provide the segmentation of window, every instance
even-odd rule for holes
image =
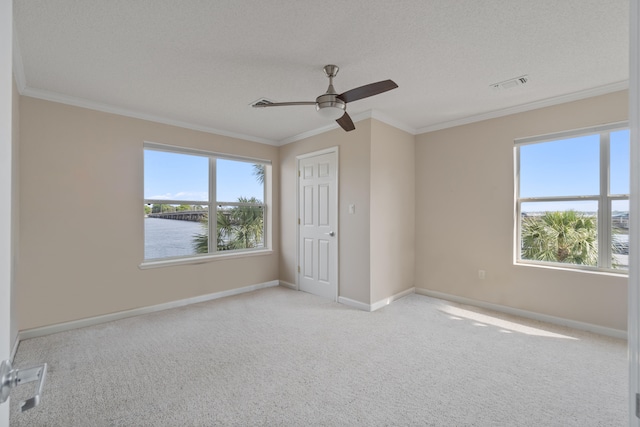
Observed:
[[[144,261],[155,261],[165,259],[180,259],[260,250],[266,248],[268,226],[266,177],[270,174],[270,161],[251,159],[155,144],[146,143],[144,147],[144,224],[145,238]],[[210,220],[211,212],[215,212],[215,221]]]
[[[552,135],[515,140],[516,170],[517,262],[619,272],[624,273],[628,269],[629,169],[630,162],[629,145],[629,133],[624,124],[615,124]]]

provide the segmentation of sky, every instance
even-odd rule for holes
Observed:
[[[176,200],[207,201],[209,188],[208,169],[208,157],[203,156],[180,154],[144,149],[144,199]],[[263,185],[258,182],[253,172],[253,163],[218,159],[216,164],[217,202],[237,202],[239,197],[256,197],[259,201],[264,199]]]
[[[520,146],[520,197],[581,196],[599,195],[599,135],[590,135],[558,141]],[[610,194],[629,194],[629,130],[611,132],[610,167]],[[533,211],[563,209],[574,209],[584,211],[597,211],[597,202],[563,202],[550,204],[531,203],[524,205],[522,211]],[[612,210],[628,210],[628,202],[616,202]]]
[[[590,135],[558,141],[520,146],[520,197],[595,195],[599,194],[599,135]],[[144,199],[208,201],[208,158],[204,156],[179,154],[145,149]],[[218,159],[216,164],[217,176],[217,201],[236,202],[239,197],[255,197],[261,201],[264,197],[263,187],[253,175],[253,163]],[[610,169],[611,182],[610,194],[629,194],[629,130],[611,132]],[[553,209],[574,209],[584,211],[596,211],[598,205],[594,202],[563,202],[551,204],[530,203],[523,206],[523,211],[537,211]],[[628,210],[628,201],[614,202],[613,210]]]

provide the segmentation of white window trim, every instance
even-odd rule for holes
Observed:
[[[514,264],[588,272],[606,273],[615,275],[628,276],[628,270],[617,269],[611,268],[611,227],[600,224],[610,224],[612,212],[611,203],[615,200],[629,200],[629,195],[609,194],[610,182],[610,133],[617,131],[629,129],[627,121],[613,123],[543,135],[514,139],[515,183],[514,187],[515,199],[515,215]],[[521,204],[529,202],[542,202],[583,201],[594,200],[598,202],[597,222],[598,226],[598,266],[589,266],[574,264],[532,260],[525,260],[521,258],[521,231],[522,217]],[[599,134],[599,195],[520,198],[520,153],[519,146],[556,141],[585,136]]]
[[[143,149],[149,149],[158,151],[175,152],[181,154],[190,154],[211,157],[216,157],[228,160],[232,160],[269,165],[273,164],[271,160],[264,159],[218,152],[190,148],[186,147],[163,144],[145,141],[143,145]]]
[[[253,256],[268,255],[272,254],[272,224],[269,207],[272,206],[272,173],[271,168],[266,168],[265,172],[263,202],[258,204],[252,203],[218,201],[216,191],[216,159],[239,161],[269,166],[273,163],[269,160],[189,148],[145,141],[143,145],[143,150],[161,151],[179,154],[206,156],[209,160],[209,185],[208,200],[204,201],[143,199],[143,204],[184,204],[208,206],[209,214],[216,211],[217,206],[258,206],[263,208],[263,218],[264,226],[263,235],[264,247],[260,248],[225,251],[217,251],[217,247],[213,245],[214,251],[204,254],[187,256],[145,259],[143,249],[143,260],[139,265],[139,269],[146,269],[176,265],[195,264]],[[211,243],[217,241],[215,225],[208,228],[209,235],[207,240]]]
[[[577,129],[553,133],[527,137],[517,138],[514,141],[515,145],[518,146],[529,144],[534,144],[559,140],[561,140],[605,132],[628,129],[629,126],[627,121],[621,121],[612,123]]]
[[[264,249],[248,249],[240,251],[226,251],[200,255],[199,256],[167,258],[144,261],[138,265],[141,270],[179,265],[199,264],[233,259],[258,256],[269,255],[273,254],[273,249]]]

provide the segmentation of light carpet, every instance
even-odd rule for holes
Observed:
[[[40,407],[20,414],[16,405],[33,391],[30,384],[16,388],[11,398],[11,426],[488,426],[622,426],[627,424],[627,362],[625,341],[412,294],[374,313],[364,312],[305,293],[278,287],[22,341],[13,366],[26,367],[46,361],[50,367]]]

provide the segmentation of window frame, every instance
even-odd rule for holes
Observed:
[[[208,158],[208,199],[204,201],[157,199],[144,199],[144,160],[143,164],[143,205],[154,204],[176,205],[184,204],[206,206],[208,210],[209,219],[216,218],[218,206],[238,206],[261,207],[263,215],[263,246],[258,248],[251,248],[219,251],[216,244],[210,244],[217,241],[217,221],[208,221],[208,243],[209,252],[205,254],[197,254],[159,258],[145,258],[143,249],[143,261],[138,267],[142,269],[173,265],[192,264],[241,257],[261,255],[267,255],[272,253],[272,241],[271,237],[272,219],[269,213],[272,199],[272,181],[271,160],[236,155],[145,141],[143,145],[143,159],[145,150],[160,151],[176,154],[202,156]],[[265,165],[262,203],[246,203],[217,200],[217,189],[216,162],[219,159]],[[143,225],[143,243],[146,242]]]
[[[583,271],[612,273],[622,275],[628,275],[628,269],[618,269],[612,267],[612,203],[617,200],[629,200],[630,194],[610,194],[610,167],[611,133],[629,129],[628,122],[624,121],[591,127],[543,135],[514,139],[514,161],[515,223],[514,265],[532,265],[550,268],[565,268]],[[575,202],[577,201],[596,201],[598,206],[597,215],[597,228],[598,262],[596,266],[557,262],[522,259],[522,204],[540,202]],[[599,194],[576,196],[520,197],[520,147],[528,145],[560,141],[590,135],[599,135]]]

